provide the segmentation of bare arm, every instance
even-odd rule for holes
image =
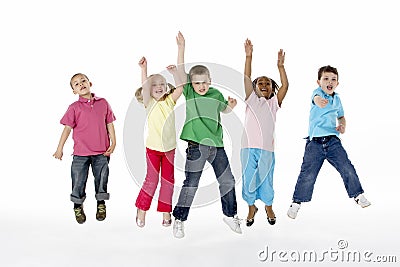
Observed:
[[[282,102],[286,95],[288,88],[289,85],[286,73],[284,66],[285,56],[285,54],[281,48],[278,53],[278,59],[277,64],[280,75],[281,84],[282,84],[278,91],[277,96],[279,106],[281,106]]]
[[[251,70],[252,58],[253,46],[250,40],[248,39],[247,38],[244,44],[246,56],[244,72],[244,79],[245,95],[245,99],[247,99],[253,91],[251,76],[252,68]]]
[[[148,80],[147,73],[147,61],[145,57],[142,57],[138,63],[141,69],[142,90],[143,102],[144,106],[147,107],[151,97],[150,93],[151,87],[151,82],[149,78]]]
[[[226,108],[221,112],[225,114],[226,114],[230,113],[237,104],[237,100],[228,96],[228,104]]]
[[[177,67],[177,72],[179,76],[179,78],[180,84],[176,84],[177,87],[181,85],[185,85],[187,82],[187,74],[185,71],[184,59],[185,47],[185,41],[184,37],[181,32],[178,32],[178,34],[176,38],[176,40],[178,48]]]
[[[102,155],[106,156],[110,156],[113,151],[115,150],[116,144],[116,138],[115,131],[113,123],[108,123],[107,126],[107,128],[109,135],[111,143],[109,147],[105,153]]]
[[[183,84],[180,79],[181,79],[180,75],[178,75],[177,67],[175,65],[171,65],[167,67],[167,70],[173,75],[176,86],[176,88],[172,94],[171,95],[171,96],[175,103],[176,103],[179,98],[182,94],[183,90]]]
[[[65,143],[69,136],[72,129],[70,126],[65,125],[64,129],[61,135],[58,146],[56,152],[52,155],[57,159],[62,160],[63,154],[63,148],[65,144]]]
[[[338,119],[338,127],[337,125],[336,130],[342,134],[346,133],[345,132],[346,124],[346,120],[344,116],[343,116],[339,118]]]

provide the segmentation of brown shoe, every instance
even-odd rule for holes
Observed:
[[[74,211],[76,220],[79,224],[83,224],[86,220],[86,218],[83,208],[83,206],[81,206],[77,208],[74,208]]]
[[[104,204],[101,204],[97,205],[96,219],[99,221],[103,221],[106,217],[106,205]]]

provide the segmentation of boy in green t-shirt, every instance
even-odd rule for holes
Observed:
[[[231,171],[229,162],[223,144],[223,131],[220,121],[220,112],[227,113],[231,112],[237,103],[235,99],[228,97],[228,102],[223,96],[220,91],[210,86],[211,81],[209,71],[206,66],[198,65],[192,67],[187,75],[184,69],[184,55],[185,41],[183,35],[179,32],[177,37],[178,51],[178,71],[181,79],[184,85],[183,93],[186,99],[186,120],[180,138],[188,142],[187,154],[185,168],[185,179],[176,205],[173,211],[173,215],[175,218],[173,229],[174,237],[179,238],[184,237],[184,228],[183,224],[187,219],[191,205],[197,190],[202,172],[207,160],[212,165],[218,181],[224,218],[224,222],[236,233],[241,234],[240,221],[237,215],[237,206],[235,190],[235,181]]]

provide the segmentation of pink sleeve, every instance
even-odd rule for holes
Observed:
[[[69,126],[72,128],[75,128],[76,124],[75,116],[75,112],[73,107],[71,104],[68,108],[68,109],[60,121],[60,123],[64,125]]]
[[[106,122],[106,124],[107,124],[111,123],[116,120],[115,116],[111,108],[111,107],[107,101],[106,100],[107,106]]]

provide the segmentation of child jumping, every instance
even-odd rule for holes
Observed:
[[[235,107],[237,103],[235,99],[228,97],[228,101],[225,99],[220,91],[210,86],[211,81],[209,69],[202,65],[197,65],[192,67],[187,75],[184,69],[184,47],[183,36],[179,31],[177,39],[182,40],[178,48],[178,70],[181,81],[183,81],[183,93],[186,99],[186,120],[180,136],[181,139],[187,141],[188,145],[186,152],[185,175],[185,179],[176,205],[173,211],[173,215],[175,218],[173,229],[174,238],[184,238],[184,222],[188,217],[189,211],[196,193],[206,160],[210,163],[214,170],[219,186],[223,214],[226,216],[222,219],[235,233],[241,233],[240,221],[237,215],[237,206],[235,190],[235,181],[231,171],[227,155],[224,149],[223,138],[223,130],[221,124],[220,112],[228,113]]]
[[[147,113],[148,135],[146,141],[146,151],[147,173],[141,189],[136,200],[137,213],[136,222],[139,227],[144,227],[146,211],[149,210],[153,197],[159,181],[161,171],[161,183],[157,211],[163,213],[162,225],[166,227],[171,226],[172,199],[174,184],[174,162],[176,143],[175,118],[174,109],[176,102],[181,95],[183,87],[178,85],[176,89],[171,86],[162,75],[158,74],[151,75],[147,78],[147,61],[144,57],[138,62],[141,68],[142,78],[142,87],[137,90],[135,95],[139,102],[143,103]],[[168,69],[176,79],[176,66],[169,66]]]
[[[113,123],[115,117],[110,106],[107,101],[103,98],[98,97],[90,91],[92,84],[85,74],[79,73],[72,76],[70,83],[74,94],[79,94],[79,100],[71,104],[60,122],[64,127],[57,149],[53,156],[57,159],[61,160],[63,156],[63,147],[73,128],[74,151],[71,169],[72,187],[71,200],[74,204],[74,211],[76,220],[80,225],[86,221],[86,216],[83,209],[83,203],[86,197],[85,191],[88,174],[89,166],[92,166],[92,171],[95,181],[95,188],[97,203],[97,208],[96,219],[102,222],[106,217],[106,209],[105,200],[109,200],[109,194],[107,190],[109,171],[109,162],[111,153],[114,151],[116,144],[116,138]]]
[[[295,219],[300,208],[301,203],[311,201],[315,182],[319,172],[325,159],[339,172],[343,180],[348,196],[356,201],[356,203],[362,207],[367,207],[371,204],[363,195],[364,191],[360,183],[357,173],[339,139],[339,134],[345,133],[346,123],[344,112],[339,95],[334,91],[339,84],[337,69],[328,65],[320,68],[318,72],[318,78],[317,82],[319,87],[313,91],[311,99],[311,107],[309,119],[309,128],[303,160],[300,173],[298,177],[293,196],[293,201],[287,213],[290,218]]]
[[[248,215],[246,221],[246,226],[251,226],[254,222],[254,217],[258,210],[254,203],[259,198],[265,205],[265,210],[269,224],[274,225],[276,220],[272,207],[274,197],[273,178],[275,164],[274,143],[274,138],[276,115],[277,110],[281,107],[282,102],[286,95],[288,88],[288,80],[284,66],[285,54],[282,49],[278,53],[278,58],[277,65],[280,75],[280,79],[282,84],[280,89],[274,80],[265,76],[258,77],[253,82],[251,81],[253,45],[248,38],[244,44],[246,56],[244,74],[245,100],[247,105],[246,107],[244,131],[242,141],[241,157],[242,169],[242,197],[247,203],[249,207]]]

